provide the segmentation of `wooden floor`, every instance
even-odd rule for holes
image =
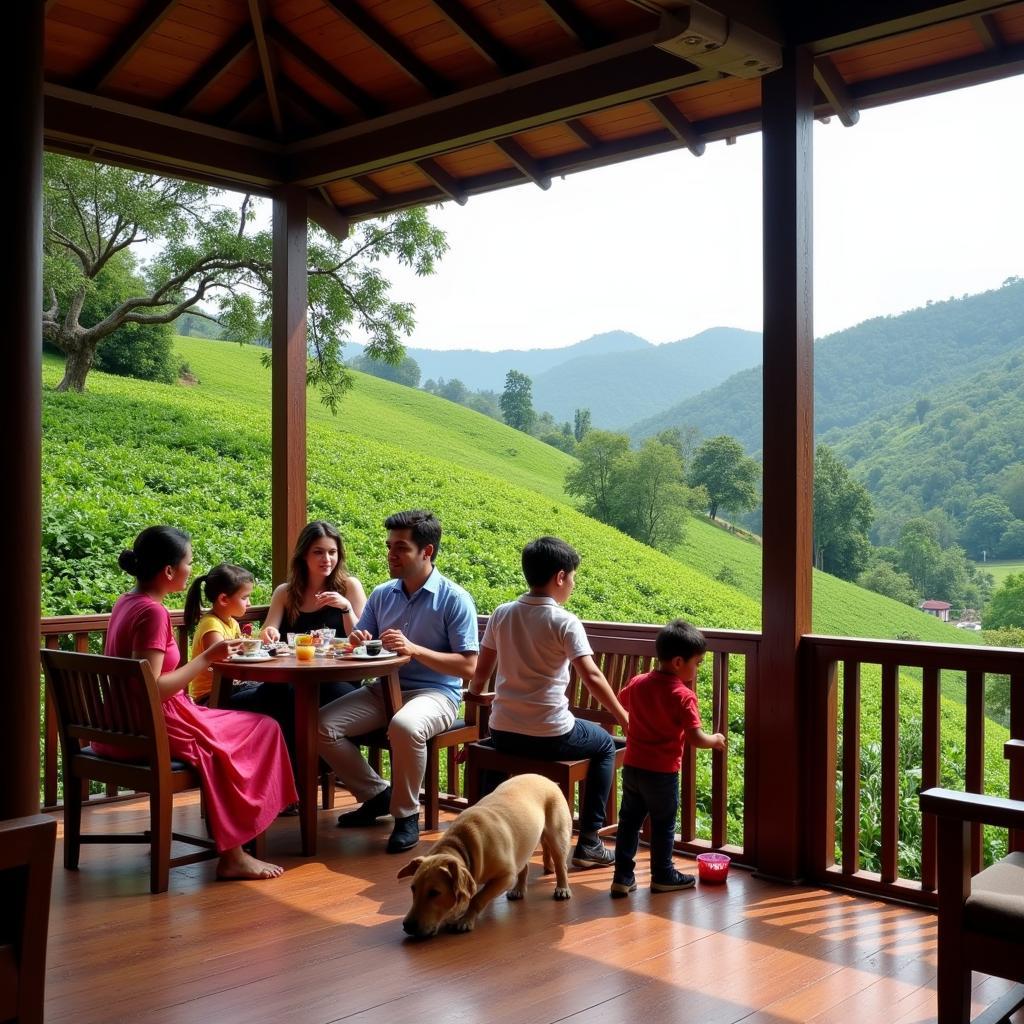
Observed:
[[[554,902],[552,880],[541,876],[538,860],[525,902],[495,901],[470,935],[447,934],[421,943],[404,938],[400,923],[409,905],[408,885],[394,876],[406,859],[383,854],[388,827],[344,833],[334,828],[335,814],[320,815],[322,861],[297,858],[297,820],[280,818],[270,834],[269,854],[289,868],[281,879],[268,882],[215,883],[213,861],[173,870],[168,894],[150,896],[144,847],[84,847],[79,872],[65,872],[58,843],[50,933],[46,1021],[218,1022],[379,1022],[383,1024],[507,1021],[511,1024],[616,1024],[822,1022],[924,1022],[935,1017],[935,917],[926,913],[816,889],[779,887],[733,869],[726,885],[668,894],[650,894],[646,869],[637,875],[641,888],[627,900],[609,899],[610,869],[574,872],[572,901]],[[138,827],[144,805],[136,802],[86,809],[86,828]],[[976,977],[976,1012],[1006,991],[1004,982]],[[199,830],[196,800],[179,796],[175,827]]]

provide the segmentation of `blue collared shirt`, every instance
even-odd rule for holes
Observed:
[[[355,628],[369,631],[375,638],[388,628],[398,628],[413,643],[441,653],[465,653],[479,651],[477,614],[473,599],[466,591],[434,569],[424,584],[410,598],[405,593],[401,580],[395,579],[379,585],[371,593]],[[402,690],[437,689],[443,691],[457,706],[461,699],[462,679],[439,673],[413,659],[398,671]]]

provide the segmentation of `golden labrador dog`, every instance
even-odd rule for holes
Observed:
[[[545,873],[556,872],[555,900],[572,898],[566,872],[572,837],[572,822],[564,795],[552,781],[532,773],[509,778],[478,803],[462,812],[425,856],[414,858],[398,872],[398,879],[412,876],[413,905],[403,922],[404,932],[415,937],[433,937],[443,925],[462,932],[472,930],[480,912],[504,889],[510,901],[522,899],[526,893],[529,862],[539,843],[542,847]]]

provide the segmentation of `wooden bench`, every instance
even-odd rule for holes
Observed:
[[[570,810],[574,809],[577,788],[581,807],[583,802],[589,759],[554,761],[519,757],[498,752],[487,740],[468,744],[465,786],[468,803],[475,803],[480,797],[482,772],[489,772],[504,775],[535,773],[555,781],[565,795]],[[653,639],[630,638],[607,634],[589,627],[588,634],[596,662],[617,694],[634,675],[647,671],[656,663]],[[571,667],[569,683],[566,690],[570,711],[574,717],[597,723],[613,735],[617,746],[616,769],[621,768],[624,756],[625,739],[615,735],[617,724],[612,715],[596,701]],[[607,827],[617,823],[616,791],[614,785],[609,795],[605,819]],[[480,705],[485,717],[494,696],[492,691],[477,696],[467,695],[467,706],[473,703]]]

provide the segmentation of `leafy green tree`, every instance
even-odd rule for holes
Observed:
[[[984,619],[984,625],[990,629],[1008,629],[1016,627],[1024,627],[1024,573],[1009,574],[993,595]]]
[[[917,590],[928,597],[936,597],[929,590],[933,580],[935,568],[941,557],[942,551],[936,538],[936,527],[929,521],[921,516],[907,521],[902,528],[898,546],[900,561],[900,568],[909,576]]]
[[[480,413],[501,422],[502,416],[499,401],[499,397],[496,392],[484,389],[472,392],[468,395],[465,402],[466,406]]]
[[[923,424],[925,417],[932,407],[932,402],[927,398],[922,397],[917,400],[915,404],[915,414],[919,424]]]
[[[407,355],[402,357],[398,363],[392,363],[372,358],[365,355],[360,355],[351,362],[351,367],[374,376],[413,388],[419,388],[421,372],[419,365],[416,360]]]
[[[614,493],[615,471],[618,461],[629,451],[629,438],[625,435],[595,429],[590,431],[578,446],[576,452],[578,463],[567,472],[565,482],[566,493],[583,499],[583,512],[607,524],[612,521],[616,505]]]
[[[868,535],[874,516],[872,503],[866,488],[851,476],[847,468],[828,445],[819,444],[816,450],[814,472],[814,561],[817,568],[844,579],[852,580],[864,569],[870,559],[871,547]]]
[[[44,338],[65,354],[65,373],[58,389],[82,391],[100,344],[123,324],[169,324],[187,311],[202,312],[201,303],[214,303],[227,335],[240,342],[270,337],[272,232],[253,230],[253,197],[229,196],[201,185],[50,154],[44,158],[44,291],[48,305],[42,314]],[[414,328],[413,306],[393,299],[380,262],[389,257],[421,274],[431,274],[447,247],[443,232],[431,225],[424,210],[416,209],[360,225],[343,244],[314,226],[309,239],[308,378],[320,387],[323,401],[333,409],[352,381],[339,358],[348,330],[355,325],[368,339],[366,353],[385,361],[396,361],[404,354],[400,339]],[[144,242],[159,248],[145,266],[146,287],[141,294],[126,295],[101,321],[88,324],[82,316],[86,298],[111,260],[119,253]]]
[[[513,428],[529,433],[536,417],[532,402],[532,381],[527,375],[516,370],[508,370],[505,381],[505,387],[500,399],[500,406],[506,423]]]
[[[1015,519],[1006,530],[1000,540],[998,549],[1003,557],[1012,558],[1024,557],[1024,520]]]
[[[615,505],[615,525],[631,536],[652,547],[670,549],[682,540],[685,530],[685,519],[689,498],[689,490],[683,482],[683,463],[676,449],[650,437],[638,451],[625,453],[614,473]]]
[[[464,383],[459,378],[453,378],[446,382],[442,378],[439,382],[438,394],[442,397],[450,401],[460,404],[464,403],[469,393]]]
[[[1024,520],[1024,464],[1017,463],[1006,468],[1000,475],[998,486],[999,492],[1006,502],[1011,512],[1016,519]]]
[[[576,409],[574,415],[574,436],[577,443],[582,441],[591,428],[591,411],[587,408]]]
[[[973,556],[979,559],[985,551],[990,557],[999,552],[1000,541],[1012,523],[1014,518],[1006,501],[1001,497],[994,495],[981,496],[971,504],[961,537],[962,542]]]
[[[905,573],[901,572],[885,561],[878,561],[860,573],[856,580],[857,585],[864,588],[914,607],[919,605],[921,598],[909,576]]]
[[[714,520],[720,508],[737,513],[751,510],[757,503],[757,485],[760,475],[760,465],[754,460],[746,456],[741,445],[735,438],[725,435],[721,435],[707,440],[696,449],[688,480],[692,487],[704,487],[708,496],[708,515]]]

